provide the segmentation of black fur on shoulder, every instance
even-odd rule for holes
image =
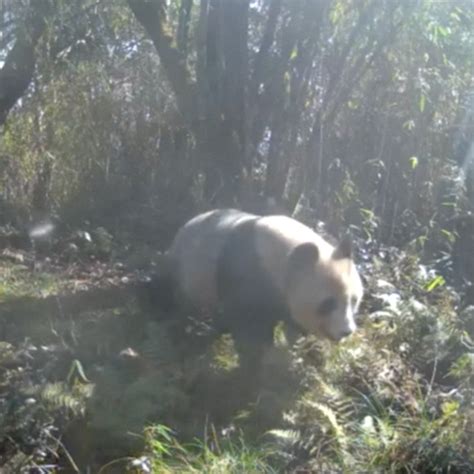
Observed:
[[[239,224],[233,231],[224,245],[218,260],[217,269],[217,290],[222,312],[219,316],[217,322],[223,332],[231,332],[244,370],[258,363],[264,347],[272,344],[274,327],[278,321],[282,320],[291,325],[288,308],[282,296],[263,267],[256,249],[256,219]]]

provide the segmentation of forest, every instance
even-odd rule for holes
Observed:
[[[474,4],[469,0],[1,0],[0,5],[0,473],[215,473],[474,473]],[[161,319],[148,290],[149,276],[160,270],[163,255],[179,228],[194,215],[216,208],[234,208],[260,215],[286,215],[303,223],[334,243],[350,232],[356,263],[365,288],[355,333],[338,344],[310,335],[291,343],[284,323],[278,324],[256,396],[248,397],[244,381],[235,376],[240,365],[232,337],[215,335],[213,327],[190,313],[185,331],[177,332],[177,318]]]

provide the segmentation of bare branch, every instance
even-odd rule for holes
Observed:
[[[340,105],[346,101],[356,83],[360,82],[361,78],[370,70],[370,66],[378,56],[382,53],[385,46],[392,43],[396,35],[400,30],[403,23],[408,15],[402,15],[402,19],[397,23],[390,26],[390,30],[386,33],[384,26],[380,27],[380,31],[374,32],[371,39],[359,55],[353,67],[343,76],[347,78],[346,82],[341,85],[331,106],[324,114],[324,123],[332,123],[340,109]],[[395,4],[388,17],[391,18],[393,13],[398,5]]]
[[[189,29],[190,24],[191,12],[193,3],[192,0],[181,0],[181,4],[179,14],[179,21],[177,35],[177,46],[185,58],[187,54]]]
[[[189,122],[193,121],[196,115],[196,106],[195,87],[191,80],[189,72],[186,67],[185,57],[177,48],[172,45],[173,39],[166,18],[166,2],[162,0],[128,0],[129,5],[136,18],[144,28],[151,39],[157,51],[166,74],[175,94],[179,109],[185,120]]]
[[[256,57],[252,81],[252,87],[254,91],[257,91],[265,68],[265,60],[268,56],[268,53],[272,44],[273,44],[277,22],[278,17],[280,13],[282,4],[282,0],[271,0],[268,14],[268,18],[259,50]]]
[[[366,27],[371,19],[373,20],[375,7],[377,3],[373,1],[360,13],[359,18],[355,26],[352,30],[346,43],[345,46],[338,59],[326,92],[324,102],[326,103],[331,99],[331,95],[339,84],[342,78],[344,69],[348,60],[348,59],[357,43],[357,38],[364,32]]]

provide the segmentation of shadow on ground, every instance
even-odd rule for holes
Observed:
[[[251,386],[240,372],[231,339],[225,336],[216,339],[210,327],[188,323],[184,326],[173,317],[162,323],[157,315],[138,306],[134,288],[111,288],[58,297],[39,298],[29,297],[4,300],[0,305],[0,338],[13,354],[9,363],[0,351],[0,368],[8,377],[2,387],[2,438],[10,440],[0,453],[0,459],[7,468],[6,458],[16,450],[29,458],[42,447],[45,430],[55,428],[54,439],[61,441],[43,457],[43,461],[59,462],[68,471],[74,472],[73,465],[82,470],[88,467],[94,472],[102,465],[118,457],[138,455],[143,447],[143,429],[153,423],[164,424],[172,428],[184,442],[200,436],[211,426],[218,431],[244,428],[247,436],[256,437],[278,424],[284,411],[294,400],[299,381],[291,367],[290,353],[285,347],[275,347],[266,354],[262,377],[258,384]],[[29,409],[29,405],[41,408],[48,416],[35,419],[39,411]],[[25,420],[21,417],[28,418],[29,428],[25,430]]]

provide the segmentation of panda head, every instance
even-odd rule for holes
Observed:
[[[337,248],[321,249],[313,242],[302,243],[295,247],[289,255],[287,279],[287,301],[292,320],[306,332],[312,334],[320,334],[334,341],[338,341],[354,332],[356,328],[355,318],[363,293],[362,282],[352,259],[351,244],[349,239],[344,239]]]

